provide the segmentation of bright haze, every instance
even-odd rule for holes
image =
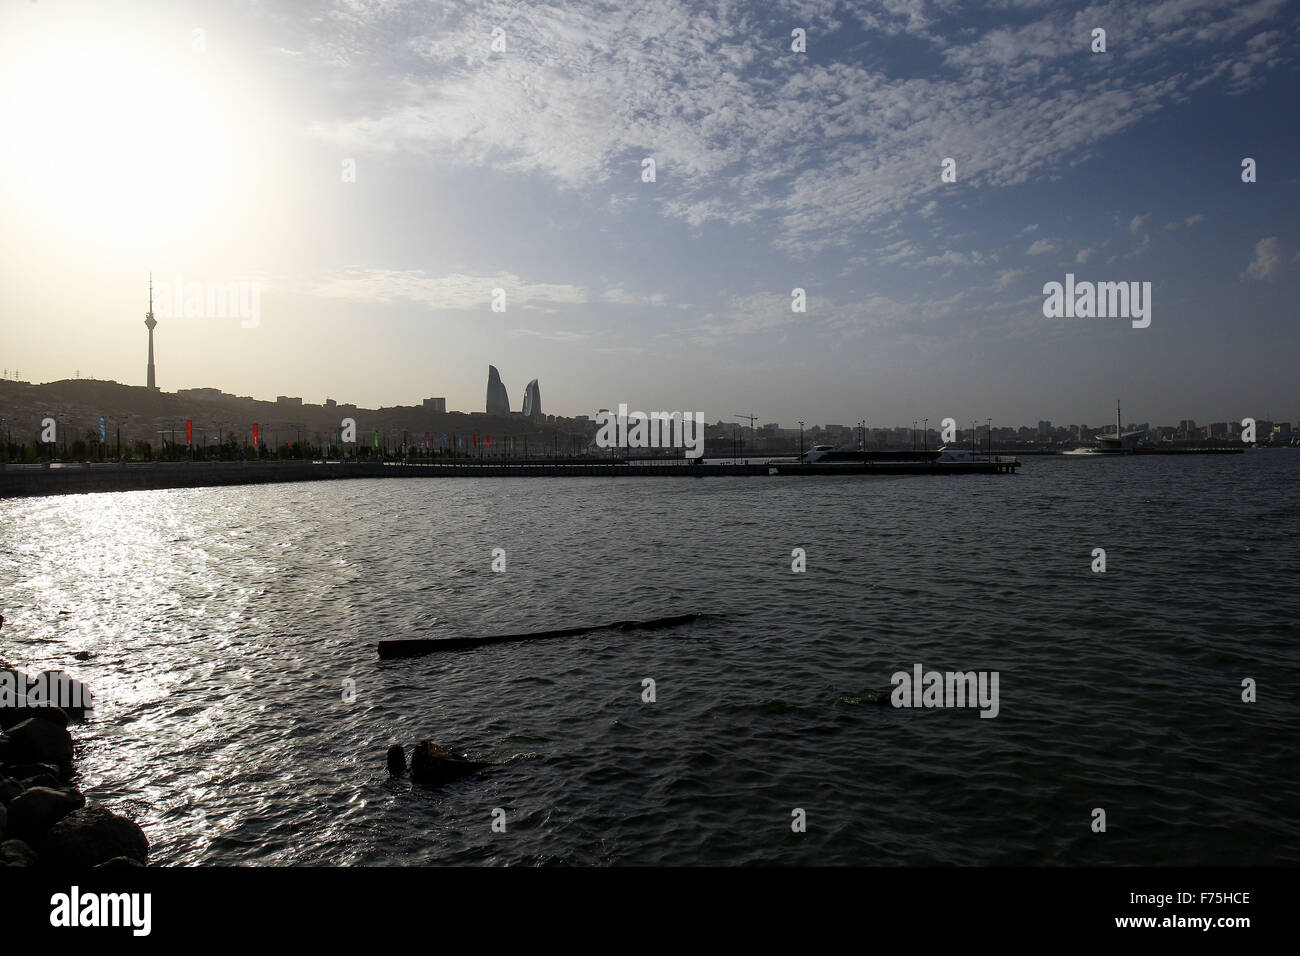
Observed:
[[[1121,396],[1133,421],[1296,418],[1299,271],[1296,4],[1175,0],[1088,4],[935,1],[692,3],[675,0],[447,3],[352,0],[166,3],[13,1],[0,8],[0,289],[0,363],[33,383],[82,375],[145,384],[147,282],[258,283],[261,320],[252,328],[233,317],[160,317],[156,337],[158,384],[166,391],[203,385],[268,399],[279,393],[379,407],[446,395],[449,409],[482,410],[488,363],[498,366],[517,408],[526,382],[539,378],[545,412],[588,415],[603,407],[701,411],[709,421],[752,410],[764,421],[907,423],[921,416],[1104,424]],[[1111,318],[1044,318],[1043,285],[1076,279],[1153,283],[1150,328]],[[791,312],[792,289],[806,290],[807,312]],[[1242,182],[1242,159],[1255,160],[1257,182]],[[1093,53],[1095,28],[1105,29],[1106,52]],[[946,158],[954,159],[956,182],[940,180]],[[493,289],[505,291],[505,311],[492,311]]]

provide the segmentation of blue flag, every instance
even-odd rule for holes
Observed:
[[[99,419],[99,434],[101,443],[106,441],[106,420],[102,415]]]

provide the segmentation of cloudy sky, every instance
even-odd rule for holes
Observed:
[[[0,364],[34,382],[89,375],[143,385],[147,273],[160,283],[258,283],[258,322],[218,316],[159,316],[158,384],[393,406],[445,394],[451,408],[482,409],[488,363],[497,365],[517,407],[528,379],[539,378],[545,411],[578,415],[626,401],[635,408],[700,411],[711,421],[751,410],[763,421],[905,424],[918,417],[1104,423],[1121,396],[1131,421],[1300,416],[1297,76],[1297,3],[1185,0],[1075,4],[1029,0],[764,0],[760,2],[402,2],[398,0],[276,0],[236,3],[37,0],[0,7]],[[1081,280],[1151,282],[1152,322],[1043,317],[1043,286],[1070,273]],[[1241,182],[1245,157],[1256,160],[1257,182]],[[791,311],[793,289],[806,290],[806,312]],[[1095,28],[1105,29],[1105,53],[1093,53]],[[955,183],[941,180],[946,158],[955,161]]]

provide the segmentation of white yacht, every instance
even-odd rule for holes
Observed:
[[[1069,450],[1063,454],[1069,455],[1098,455],[1133,454],[1146,434],[1140,429],[1126,433],[1122,431],[1120,403],[1117,399],[1116,428],[1114,433],[1097,434],[1094,439],[1095,446]]]

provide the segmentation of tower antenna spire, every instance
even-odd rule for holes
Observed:
[[[154,346],[153,333],[157,324],[152,307],[152,275],[150,271],[149,284],[149,310],[146,315],[145,324],[148,330],[148,353],[147,376],[147,389],[156,390],[156,379],[154,359]]]

